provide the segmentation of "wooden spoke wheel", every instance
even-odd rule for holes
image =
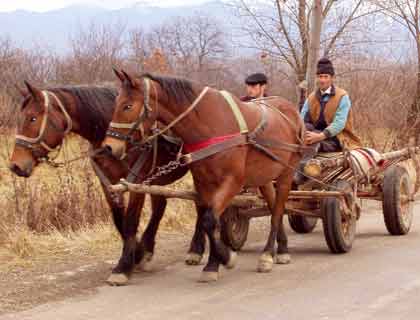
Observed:
[[[385,171],[383,185],[383,203],[382,201],[384,220],[388,232],[392,235],[404,235],[408,233],[411,227],[413,218],[413,203],[412,199],[413,187],[406,169],[399,166],[394,166],[389,168]]]
[[[328,246],[331,252],[336,254],[345,253],[351,250],[355,238],[356,230],[356,214],[349,214],[344,211],[344,199],[332,197],[322,200],[321,207],[323,218],[323,223],[324,235]],[[338,189],[351,192],[352,188],[349,182],[342,180],[334,182],[333,186]],[[349,209],[353,208],[352,200],[354,201],[351,196],[346,198],[346,202]]]
[[[230,206],[225,211],[222,216],[221,221],[221,234],[222,240],[225,244],[230,246],[233,250],[238,251],[242,248],[246,241],[248,235],[250,220],[249,222],[249,218],[241,216],[238,207]]]
[[[308,217],[299,215],[295,215],[289,214],[288,217],[289,223],[293,231],[294,231],[299,234],[304,234],[311,233],[315,228],[317,224],[318,219],[314,217]]]

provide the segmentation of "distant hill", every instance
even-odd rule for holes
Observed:
[[[232,18],[222,1],[215,0],[201,5],[172,7],[165,8],[138,3],[129,7],[115,10],[110,10],[99,7],[81,5],[71,6],[61,9],[41,13],[22,10],[10,12],[0,12],[0,36],[6,35],[23,47],[29,48],[36,44],[41,44],[60,51],[65,50],[68,44],[68,37],[80,28],[86,27],[92,22],[100,25],[105,24],[120,23],[126,25],[128,29],[136,27],[141,27],[145,29],[155,26],[172,17],[181,16],[190,16],[200,12],[216,17],[221,21],[230,21]]]
[[[10,12],[0,12],[0,36],[8,35],[14,42],[25,48],[30,48],[37,44],[63,53],[68,47],[69,37],[81,28],[86,28],[93,22],[99,25],[121,23],[129,29],[140,27],[146,30],[174,17],[181,16],[191,16],[198,13],[202,13],[215,17],[223,26],[224,30],[228,36],[232,33],[237,33],[235,26],[241,23],[232,11],[224,4],[223,0],[208,0],[210,1],[200,5],[169,7],[159,7],[140,2],[126,8],[111,10],[100,7],[85,5],[76,5],[57,10],[40,13],[22,10]],[[375,30],[370,32],[377,42],[377,45],[360,45],[358,49],[378,53],[385,53],[385,48],[382,42],[392,38],[398,45],[392,49],[395,56],[404,56],[409,47],[404,41],[407,37],[407,33],[404,28],[396,24],[392,27],[389,20],[382,18],[372,18],[372,25],[375,24]],[[357,33],[352,40],[356,42],[358,36],[362,41],[366,33]],[[273,7],[267,6],[267,12],[271,11]],[[242,53],[251,52],[240,48]],[[243,42],[252,39],[244,37]]]

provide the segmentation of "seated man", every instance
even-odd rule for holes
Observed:
[[[303,118],[307,130],[305,138],[306,145],[314,146],[303,157],[298,169],[302,171],[306,163],[311,159],[319,152],[336,152],[361,147],[361,141],[354,132],[353,125],[353,118],[350,99],[346,91],[338,87],[334,86],[333,82],[335,73],[334,68],[330,60],[326,58],[319,59],[317,67],[317,79],[318,89],[311,93],[305,102],[301,111],[301,117]],[[295,183],[299,184],[303,183],[305,179],[302,174],[298,173],[295,177]]]
[[[241,101],[245,102],[252,101],[250,100],[261,98],[266,96],[266,88],[268,81],[268,80],[265,74],[261,73],[256,73],[247,77],[245,81],[246,86],[247,96],[241,97]]]

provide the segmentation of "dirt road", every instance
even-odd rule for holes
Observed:
[[[399,319],[410,320],[419,319],[420,308],[420,216],[415,214],[413,227],[409,235],[402,237],[389,236],[377,209],[369,208],[359,222],[358,235],[353,250],[347,255],[331,255],[326,247],[320,224],[313,234],[302,236],[289,231],[292,260],[291,265],[276,265],[271,274],[259,274],[255,272],[257,260],[264,241],[261,234],[252,238],[240,254],[236,269],[223,272],[220,281],[209,285],[196,283],[202,267],[186,267],[181,259],[158,265],[153,273],[135,274],[130,285],[125,287],[109,287],[105,285],[99,287],[92,293],[44,305],[23,312],[1,316],[1,320],[17,319],[21,320],[78,319],[100,320],[113,319],[241,319],[341,319],[351,320],[372,319]],[[420,212],[420,204],[416,204],[415,213]]]

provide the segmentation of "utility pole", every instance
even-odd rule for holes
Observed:
[[[310,42],[308,56],[308,65],[307,69],[306,78],[307,92],[308,94],[313,91],[315,87],[316,71],[317,61],[319,60],[320,42],[322,29],[323,19],[323,5],[322,0],[314,0],[313,5],[311,17],[311,27],[309,41]]]

